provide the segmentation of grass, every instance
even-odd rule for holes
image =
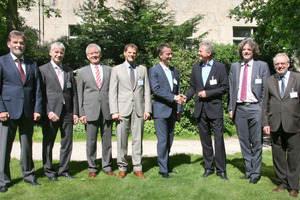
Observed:
[[[138,178],[132,174],[132,167],[130,163],[128,174],[124,179],[108,176],[101,172],[93,179],[87,177],[88,173],[86,161],[71,161],[70,166],[70,173],[78,178],[71,180],[59,176],[59,182],[50,182],[43,174],[42,161],[35,161],[36,171],[38,181],[43,185],[39,187],[35,187],[23,182],[19,164],[19,160],[13,158],[11,163],[12,183],[7,193],[0,194],[0,199],[27,200],[55,200],[59,199],[68,200],[84,200],[107,199],[138,200],[142,199],[157,200],[173,199],[178,200],[186,199],[223,200],[234,200],[247,199],[251,200],[284,199],[295,199],[290,197],[287,191],[271,192],[277,186],[272,163],[272,156],[270,151],[263,152],[262,177],[260,181],[255,185],[250,183],[246,180],[240,179],[244,171],[242,155],[239,153],[227,156],[227,173],[230,180],[226,181],[221,179],[216,175],[212,175],[207,178],[199,178],[204,171],[203,166],[203,159],[201,155],[195,155],[179,154],[170,157],[170,166],[179,174],[173,175],[171,179],[163,179],[158,174],[157,157],[147,157],[143,158],[143,170],[148,178],[144,179]],[[115,173],[118,173],[116,160],[113,160],[113,168]],[[58,161],[54,161],[56,169],[58,165]],[[99,166],[102,160],[97,160]]]

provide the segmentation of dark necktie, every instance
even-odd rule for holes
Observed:
[[[281,89],[280,94],[282,99],[284,97],[285,89],[285,87],[284,76],[280,78],[281,80]]]
[[[25,81],[25,74],[22,67],[21,63],[21,59],[18,59],[16,60],[18,64],[18,70],[21,77],[22,82],[24,83]]]
[[[135,79],[133,66],[130,66],[130,79],[132,86],[133,88],[135,84]]]

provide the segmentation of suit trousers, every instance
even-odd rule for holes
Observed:
[[[155,132],[156,130],[157,140],[157,151],[158,157],[157,157],[159,168],[159,172],[162,173],[167,173],[171,171],[172,171],[169,166],[169,156],[171,149],[173,141],[174,136],[174,132],[176,117],[173,113],[169,118],[154,118]]]
[[[5,122],[0,122],[0,186],[5,186],[11,182],[10,165],[10,156],[17,129],[19,126],[19,136],[21,149],[20,162],[21,169],[24,180],[29,181],[35,179],[35,175],[34,164],[32,158],[32,143],[33,127],[33,123],[32,119],[25,119],[24,114],[18,119],[9,119]]]
[[[144,121],[143,117],[139,117],[135,112],[134,109],[131,114],[128,116],[121,116],[122,120],[117,122],[116,128],[117,136],[117,162],[119,167],[119,171],[126,171],[128,166],[128,163],[126,159],[128,150],[128,143],[129,129],[131,129],[132,139],[132,159],[133,171],[142,171],[142,141],[144,125]]]
[[[217,174],[222,172],[226,172],[226,157],[224,141],[223,134],[223,118],[214,119],[210,119],[207,115],[204,106],[203,108],[200,116],[198,119],[198,128],[201,142],[203,150],[204,168],[208,170],[214,171],[214,165],[213,163],[214,159],[214,155],[211,136],[211,132],[210,131],[212,126],[214,133],[215,160]]]
[[[88,164],[88,168],[89,172],[97,172],[98,170],[96,165],[97,153],[97,138],[99,129],[100,127],[100,131],[102,142],[101,141],[102,149],[102,170],[105,172],[112,171],[112,144],[111,140],[112,136],[112,120],[105,120],[103,117],[102,112],[100,112],[99,119],[96,121],[88,121],[87,124],[87,129],[86,133],[87,137],[86,148],[86,153]]]
[[[43,133],[43,160],[44,172],[47,177],[54,176],[56,175],[56,171],[53,167],[52,162],[52,154],[56,136],[59,128],[60,129],[61,137],[60,159],[60,163],[57,172],[58,176],[66,174],[69,170],[69,165],[72,151],[73,131],[73,113],[67,113],[63,105],[63,109],[58,122],[53,122],[47,118],[49,117],[45,115],[45,119],[43,121],[43,125],[42,129]]]
[[[299,158],[300,154],[300,142],[299,133],[285,133],[281,126],[277,132],[271,132],[272,151],[273,157],[274,168],[278,183],[282,186],[286,188],[291,189],[298,191],[299,189],[299,166],[300,162]]]
[[[251,104],[249,105],[237,105],[237,107],[234,121],[236,126],[242,153],[243,154],[245,171],[245,175],[249,176],[253,179],[254,178],[260,178],[262,159],[262,129],[261,124],[262,112],[261,107],[257,104]]]

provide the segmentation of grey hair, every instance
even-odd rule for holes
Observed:
[[[101,52],[101,47],[98,45],[94,43],[89,44],[86,48],[86,54],[88,54],[88,49],[93,47],[97,47],[99,51],[100,54]]]
[[[290,63],[290,59],[286,53],[278,53],[278,55],[277,53],[273,59],[273,63],[275,66],[275,59],[280,56],[285,56],[288,63]]]
[[[54,47],[62,48],[61,49],[65,50],[65,47],[63,43],[59,42],[53,42],[50,47],[50,51],[51,51],[55,48]]]
[[[248,44],[250,45],[253,52],[253,57],[256,59],[259,55],[260,53],[258,45],[253,39],[249,38],[246,39],[242,41],[238,44],[238,51],[239,55],[243,60],[243,57],[242,52],[245,45]]]
[[[215,55],[214,54],[214,46],[211,42],[203,41],[199,44],[199,48],[201,46],[205,46],[206,48],[206,52],[211,52],[211,56]]]

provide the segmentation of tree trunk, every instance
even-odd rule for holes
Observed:
[[[17,9],[18,5],[17,4],[17,0],[8,0],[7,11],[7,18],[6,16],[7,22],[7,33],[11,32],[13,30],[19,30],[19,22]]]

